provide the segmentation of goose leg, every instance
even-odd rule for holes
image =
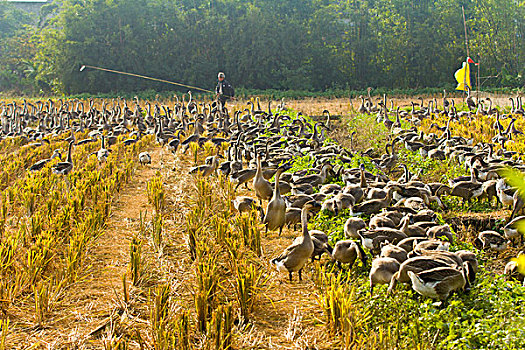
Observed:
[[[289,272],[289,279],[291,283],[292,281],[292,272]],[[300,272],[299,275],[300,277]]]
[[[298,272],[299,280],[300,281],[302,281],[302,270],[301,268]]]
[[[279,236],[281,236],[282,232],[282,225],[279,229]]]

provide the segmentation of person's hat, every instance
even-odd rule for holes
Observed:
[[[225,78],[225,74],[223,72],[219,72],[218,74],[218,78],[222,78],[220,77]]]

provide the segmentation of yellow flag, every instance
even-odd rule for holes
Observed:
[[[470,90],[471,88],[470,75],[469,65],[465,62],[463,62],[463,64],[462,68],[456,71],[454,75],[458,83],[456,90],[467,91],[467,86]],[[466,87],[465,85],[466,82]]]

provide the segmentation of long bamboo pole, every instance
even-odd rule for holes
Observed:
[[[464,89],[466,89],[466,81],[467,75],[466,77],[467,69],[469,64],[468,61],[468,57],[470,57],[469,53],[469,49],[467,32],[466,21],[464,8],[462,5],[462,13],[464,26],[465,38],[465,42],[467,53],[467,58],[465,62],[465,66],[464,83]],[[470,74],[470,70],[468,68],[468,70]]]
[[[113,73],[117,74],[121,74],[136,77],[161,82],[193,89],[202,91],[207,92],[213,93],[213,91],[197,87],[184,84],[165,80],[141,75],[137,74],[124,72],[115,70],[108,69],[94,66],[86,65],[82,65],[82,66],[79,71],[83,71],[85,68],[89,68]]]

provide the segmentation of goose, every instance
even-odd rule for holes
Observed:
[[[479,197],[483,194],[483,189],[482,184],[477,179],[477,175],[478,171],[475,167],[474,170],[475,176],[474,181],[462,181],[458,182],[451,188],[445,185],[441,186],[436,192],[438,198],[442,193],[447,193],[452,196],[462,197],[463,201],[462,204],[469,203],[471,199]]]
[[[403,239],[408,237],[405,234],[398,230],[389,228],[379,228],[375,230],[367,232],[358,232],[362,245],[368,249],[369,249],[372,254],[379,255],[382,244],[391,242],[396,244]]]
[[[507,280],[515,280],[519,282],[523,282],[525,279],[525,275],[521,274],[519,271],[518,266],[517,259],[514,259],[510,261],[505,265],[504,273],[506,277]],[[521,251],[518,255],[518,257],[523,254],[522,253]]]
[[[447,241],[451,244],[453,244],[454,240],[454,238],[451,231],[450,226],[445,224],[446,225],[438,225],[428,228],[426,232],[427,237],[432,238],[443,241]]]
[[[359,239],[358,231],[364,229],[366,226],[364,220],[358,217],[349,217],[345,223],[344,228],[344,236],[347,238]]]
[[[288,196],[284,197],[287,204],[287,207],[292,208],[297,208],[301,209],[305,204],[311,201],[315,201],[314,197],[309,195],[301,194],[302,195],[298,195]]]
[[[257,157],[257,169],[255,175],[253,179],[253,188],[254,186],[256,196],[259,200],[261,205],[263,200],[269,200],[272,196],[273,191],[270,183],[263,177],[263,173],[261,163],[261,158],[259,154]],[[275,186],[276,188],[279,186]]]
[[[381,257],[385,257],[392,258],[396,259],[399,263],[402,263],[408,259],[407,252],[406,250],[399,246],[395,245],[388,243],[390,244],[384,244],[381,248],[380,258]]]
[[[436,239],[426,239],[413,245],[412,250],[415,255],[425,255],[426,252],[431,251],[448,251],[450,246],[450,242],[444,242],[440,240]]]
[[[409,271],[416,273],[432,269],[439,267],[450,267],[449,265],[441,260],[436,259],[435,257],[425,256],[415,256],[417,257],[410,258],[401,264],[399,270],[393,275],[388,289],[388,293],[391,294],[398,283],[410,283],[411,280],[408,274]]]
[[[314,250],[314,245],[313,243],[307,227],[308,222],[307,218],[308,212],[312,206],[309,202],[303,208],[301,214],[302,232],[302,236],[296,238],[293,243],[289,246],[276,258],[270,261],[277,267],[277,271],[288,272],[290,283],[292,280],[292,273],[297,271],[300,282],[302,279],[302,269],[310,258]]]
[[[340,240],[334,245],[332,255],[333,260],[337,261],[339,267],[341,267],[341,264],[349,264],[350,270],[358,257],[362,262],[364,266],[366,266],[367,258],[366,254],[363,250],[359,244],[352,240]]]
[[[168,149],[174,154],[176,154],[178,148],[181,142],[180,139],[181,135],[185,135],[185,134],[183,130],[179,130],[176,137],[169,141],[167,144]]]
[[[368,226],[369,225],[370,229],[373,229],[381,227],[385,227],[396,228],[397,226],[392,219],[391,219],[385,215],[379,214],[374,216],[370,219]]]
[[[389,206],[392,199],[392,195],[395,189],[393,186],[388,189],[387,196],[383,199],[374,199],[363,202],[354,207],[354,212],[358,212],[364,215],[368,215],[376,213],[380,211],[380,210]]]
[[[335,195],[334,199],[338,205],[338,206],[341,210],[349,209],[352,213],[352,209],[355,203],[355,199],[354,198],[351,194],[341,192],[336,195]]]
[[[507,249],[507,240],[502,235],[495,231],[487,230],[488,231],[483,231],[479,233],[477,238],[474,241],[474,246],[479,249],[488,250],[499,252],[503,251]]]
[[[294,226],[294,229],[301,221],[301,208],[289,207],[287,209],[286,207],[285,220],[285,226],[290,227]]]
[[[316,230],[309,231],[314,246],[314,250],[311,257],[312,263],[317,256],[317,260],[320,260],[321,256],[325,252],[331,256],[333,251],[333,249],[328,242],[328,236],[324,232]]]
[[[281,197],[279,184],[280,178],[282,172],[290,167],[286,166],[285,167],[281,167],[277,170],[275,184],[272,197],[267,205],[266,214],[264,217],[263,222],[266,226],[266,233],[268,230],[273,231],[279,228],[279,235],[281,235],[283,226],[285,224],[286,206],[285,200]],[[313,207],[313,205],[309,205],[309,209]]]
[[[389,208],[388,207],[381,213],[377,215],[379,215],[385,217],[393,222],[395,226],[393,227],[397,227],[401,224],[401,220],[404,218],[405,214],[404,212],[398,211],[397,210],[402,208],[397,208],[393,207]],[[393,210],[388,210],[391,209]]]
[[[470,266],[468,278],[470,283],[474,283],[478,269],[478,261],[475,253],[472,252],[468,250],[460,250],[455,252],[455,254],[461,258],[463,262],[467,262]]]
[[[148,152],[144,151],[145,152],[141,152],[138,157],[139,159],[140,164],[143,165],[147,164],[151,164],[151,156]]]
[[[96,153],[99,162],[105,162],[107,159],[109,155],[109,153],[108,149],[105,148],[105,137],[103,134],[101,137],[101,147]]]
[[[52,167],[52,172],[56,174],[62,175],[66,175],[70,173],[73,169],[74,165],[73,166],[72,155],[72,148],[74,144],[74,141],[70,141],[69,144],[68,152],[68,156],[65,162],[60,162],[56,164],[56,165]]]
[[[513,188],[511,188],[506,184],[504,179],[498,179],[496,185],[496,192],[499,200],[504,206],[508,206],[510,207],[512,206],[514,201],[513,198],[514,194],[516,190]]]
[[[403,219],[401,222],[400,232],[401,231],[404,233],[409,237],[425,237],[426,235],[426,230],[420,226],[418,225],[411,225],[409,224],[411,219],[412,219],[412,215],[411,214],[407,214]]]
[[[358,107],[358,112],[362,114],[369,114],[369,112],[365,105],[365,99],[361,94],[359,97],[361,100],[361,104],[359,108]]]
[[[30,167],[27,169],[30,171],[38,171],[44,168],[45,165],[53,159],[58,157],[61,161],[62,159],[62,157],[60,151],[59,149],[55,150],[50,158],[43,159],[35,163]]]
[[[397,245],[398,247],[402,248],[408,253],[410,253],[417,244],[423,241],[427,241],[427,238],[417,237],[408,237],[406,238],[401,240]]]
[[[399,271],[400,265],[399,261],[393,258],[389,257],[381,257],[379,258],[373,259],[371,269],[369,274],[370,292],[371,297],[373,293],[374,286],[380,284],[389,284],[394,274]]]
[[[446,300],[452,292],[465,289],[465,286],[468,286],[467,270],[471,268],[466,263],[461,270],[450,267],[439,267],[417,273],[413,271],[409,271],[407,272],[410,279],[414,290],[421,295],[435,299]]]
[[[337,216],[339,213],[341,209],[338,202],[334,199],[336,198],[332,198],[325,200],[322,204],[321,211],[333,214]]]
[[[258,204],[257,206],[256,200],[250,197],[244,196],[239,196],[232,200],[232,203],[235,209],[240,213],[251,212],[252,210],[256,210],[260,213],[261,219],[264,218],[264,212],[262,208]]]
[[[522,210],[525,204],[525,203],[521,195],[520,196],[520,191],[516,191],[513,197],[513,207],[510,218],[508,220],[510,221],[517,215],[520,210]]]
[[[322,168],[320,173],[318,174],[313,174],[294,179],[293,183],[295,187],[296,186],[304,184],[308,184],[314,186],[318,186],[324,184],[328,175],[328,170],[333,169],[331,165],[327,163],[325,163]]]
[[[524,232],[523,230],[525,222],[525,216],[520,216],[515,218],[506,224],[503,229],[504,231],[505,238],[511,241],[516,240],[521,240],[523,236]]]
[[[449,266],[458,268],[462,265],[464,261],[458,255],[453,252],[446,251],[442,250],[424,250],[420,252],[425,256],[432,257],[449,265]],[[418,255],[414,255],[415,251],[408,254],[409,259],[410,258]]]
[[[469,109],[469,111],[471,111],[476,108],[477,104],[473,97],[471,95],[471,89],[467,87],[467,92],[468,94],[466,98],[466,102],[467,106]]]
[[[212,157],[212,159],[211,164],[205,164],[191,168],[189,171],[189,174],[200,174],[201,176],[206,177],[214,173],[216,170],[218,166],[218,157],[220,157],[216,155]]]

